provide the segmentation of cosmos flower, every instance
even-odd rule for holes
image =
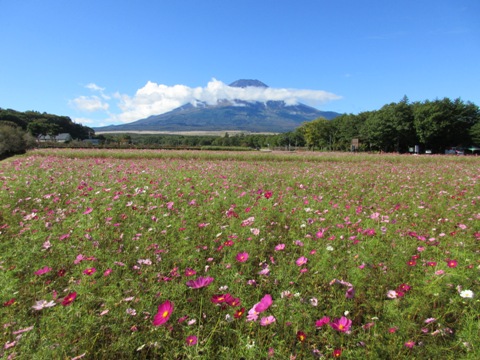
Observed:
[[[77,296],[77,293],[75,292],[71,292],[64,298],[61,304],[64,306],[67,306],[72,304],[75,300]]]
[[[187,286],[193,289],[197,289],[205,287],[209,285],[214,279],[215,278],[209,277],[201,277],[201,276],[196,279],[187,281],[186,284]]]
[[[460,296],[463,298],[473,298],[474,296],[474,295],[473,291],[469,290],[464,290],[460,292]]]
[[[96,268],[92,267],[94,268],[88,268],[83,271],[83,275],[84,274],[89,276],[95,273],[96,272]]]
[[[308,259],[306,257],[302,256],[300,257],[296,260],[296,264],[297,266],[301,266],[305,265],[308,261]]]
[[[273,316],[269,316],[265,317],[262,317],[259,323],[260,323],[261,326],[267,326],[271,324],[276,321],[275,317]]]
[[[34,272],[34,274],[39,276],[47,273],[51,271],[53,269],[50,267],[46,266]]]
[[[297,338],[300,342],[304,342],[306,340],[307,336],[303,331],[298,331],[297,334]]]
[[[241,252],[236,255],[236,259],[237,261],[242,263],[247,261],[249,257],[249,254],[246,252]]]
[[[157,312],[155,316],[154,315],[153,325],[155,326],[159,326],[165,324],[169,319],[174,309],[174,304],[168,300],[166,300],[166,301],[158,306]]]
[[[338,331],[341,332],[347,332],[349,331],[352,324],[352,321],[347,318],[343,316],[341,318],[337,319],[330,323],[330,325],[333,329]]]
[[[259,313],[261,313],[267,310],[272,304],[273,303],[272,298],[270,294],[267,294],[260,300],[261,301],[254,306],[254,310]]]
[[[281,251],[285,249],[285,244],[279,244],[275,246],[275,251]]]
[[[456,268],[458,264],[457,260],[447,260],[447,266],[451,268]]]
[[[190,335],[189,337],[188,335],[185,341],[187,346],[191,346],[196,345],[198,341],[197,336],[193,335]]]
[[[35,310],[39,311],[45,308],[47,308],[52,307],[56,305],[54,301],[53,300],[48,302],[46,301],[48,300],[38,300],[40,301],[36,301],[35,304],[31,307]]]
[[[327,316],[325,316],[315,322],[315,326],[318,328],[320,328],[325,325],[330,323],[330,318]]]

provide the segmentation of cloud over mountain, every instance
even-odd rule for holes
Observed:
[[[86,86],[88,89],[102,95],[80,96],[70,102],[76,109],[90,112],[111,110],[113,106],[109,106],[108,101],[115,102],[120,111],[118,113],[108,112],[108,119],[103,123],[126,123],[151,116],[162,114],[189,103],[195,106],[197,102],[203,102],[213,106],[220,100],[225,100],[233,102],[236,100],[265,102],[270,101],[283,101],[288,105],[293,105],[302,102],[312,105],[318,105],[341,98],[340,96],[321,90],[314,90],[279,88],[274,88],[258,86],[251,86],[241,87],[231,86],[213,78],[205,87],[189,87],[185,85],[178,85],[170,86],[149,81],[132,96],[125,94],[115,93],[111,97],[104,94],[104,89],[96,84],[91,83]]]

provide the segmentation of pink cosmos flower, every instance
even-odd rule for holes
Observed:
[[[411,340],[408,341],[404,344],[405,346],[406,347],[410,349],[411,349],[415,346],[415,342]]]
[[[267,294],[260,300],[261,301],[254,306],[254,310],[259,313],[261,313],[267,310],[272,304],[273,303],[272,298],[270,294]]]
[[[187,337],[185,341],[187,346],[192,346],[197,344],[198,340],[197,336],[191,335]]]
[[[275,251],[281,251],[285,249],[285,244],[279,244],[275,246]]]
[[[248,311],[247,320],[248,321],[256,321],[258,319],[258,315],[259,313],[255,311],[255,307]],[[241,316],[241,315],[239,316],[234,316],[237,318]],[[243,315],[243,312],[242,313]]]
[[[267,326],[275,322],[276,320],[274,316],[268,316],[266,317],[262,317],[259,323],[260,323],[261,326]]]
[[[86,214],[90,214],[93,210],[92,208],[88,207],[87,208],[84,212],[83,214],[86,215]]]
[[[247,261],[249,257],[249,254],[246,252],[241,252],[236,255],[236,259],[237,261],[242,263]]]
[[[306,257],[302,256],[300,257],[296,260],[296,264],[297,266],[301,266],[305,265],[308,261],[308,259]]]
[[[39,276],[47,273],[51,271],[53,269],[47,266],[45,266],[45,267],[38,270],[34,272],[34,274]]]
[[[174,304],[168,300],[166,300],[166,301],[158,306],[157,312],[155,316],[154,315],[153,325],[155,326],[159,326],[165,324],[169,319],[174,309]]]
[[[338,331],[341,332],[347,332],[349,331],[352,324],[352,321],[347,318],[343,316],[339,319],[335,319],[330,325],[333,329]]]
[[[196,272],[194,269],[190,268],[186,268],[185,271],[185,276],[190,277],[188,276],[193,276],[197,273]]]
[[[325,316],[315,322],[315,326],[318,328],[320,328],[325,325],[330,323],[330,318],[327,316]]]
[[[211,277],[201,277],[201,276],[194,280],[190,280],[186,282],[186,285],[191,288],[194,289],[202,288],[207,286],[215,279]]]
[[[105,275],[105,277],[110,275],[112,271],[112,270],[113,269],[110,268],[106,269],[103,275],[104,277]]]

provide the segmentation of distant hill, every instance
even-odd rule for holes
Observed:
[[[339,116],[339,113],[322,111],[300,103],[296,105],[288,105],[283,101],[254,102],[239,100],[232,101],[226,100],[220,100],[213,105],[198,101],[195,105],[189,103],[164,114],[152,116],[126,124],[94,128],[95,132],[114,131],[164,131],[168,132],[191,131],[212,131],[233,130],[255,132],[286,132],[294,130],[304,122],[323,117],[329,120]],[[242,79],[234,82],[228,86],[245,88],[250,86],[259,87],[268,87],[267,85],[257,80]]]

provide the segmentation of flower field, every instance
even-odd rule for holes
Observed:
[[[480,359],[480,224],[480,160],[474,157],[327,154],[225,153],[154,151],[39,150],[0,162],[0,359],[301,359],[330,358],[359,359]]]

